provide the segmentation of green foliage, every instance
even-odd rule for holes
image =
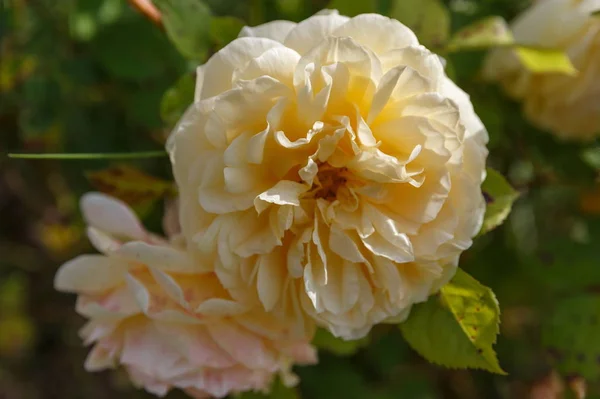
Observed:
[[[161,12],[164,25],[168,35],[181,54],[190,59],[197,60],[202,60],[206,57],[209,47],[209,42],[211,27],[211,15],[210,10],[206,4],[201,0],[154,0],[154,2]]]
[[[416,34],[420,42],[426,46],[437,48],[443,45],[449,37],[450,31],[451,16],[448,10],[441,0],[395,0],[390,11],[390,16],[397,19],[412,29]]]
[[[288,16],[295,16],[299,12],[303,5],[303,0],[277,0],[276,3],[278,9],[283,15]]]
[[[105,69],[113,76],[126,80],[138,82],[158,77],[164,74],[170,65],[164,60],[173,60],[172,65],[180,62],[168,42],[161,33],[148,21],[135,19],[125,19],[108,26],[97,34],[91,44],[91,50]]]
[[[248,392],[232,396],[235,398],[240,399],[301,399],[297,391],[294,387],[286,387],[279,378],[273,382],[270,394],[265,394],[254,392]]]
[[[75,40],[87,41],[93,38],[102,26],[110,24],[118,20],[124,11],[125,6],[120,0],[75,0],[73,5],[73,9],[69,16],[69,26],[71,35]]]
[[[179,119],[183,114],[187,108],[194,100],[195,82],[195,77],[191,74],[184,74],[175,84],[175,85],[168,89],[161,100],[160,111],[163,121],[170,126],[174,126]]]
[[[349,399],[359,399],[371,397],[374,393],[360,368],[354,367],[349,359],[333,356],[326,352],[319,353],[319,366],[302,368],[298,369],[298,373],[301,378],[301,388],[302,398],[319,399],[326,399],[338,397]]]
[[[211,40],[217,45],[217,50],[223,47],[236,38],[245,24],[243,21],[235,17],[226,16],[222,17],[215,17],[210,20],[210,34]]]
[[[543,342],[549,356],[562,372],[569,375],[578,375],[593,381],[598,381],[600,377],[600,364],[598,360],[600,356],[600,341],[598,337],[600,333],[600,294],[582,294],[574,297],[565,298],[557,303],[546,323],[543,330]]]
[[[487,17],[463,28],[454,34],[447,47],[447,51],[460,51],[478,49],[486,49],[492,47],[510,45],[514,43],[514,39],[506,22],[502,17]]]
[[[568,295],[592,288],[600,285],[600,270],[598,258],[598,244],[600,240],[600,220],[596,217],[590,217],[583,219],[573,219],[559,229],[555,227],[546,234],[539,234],[536,226],[527,226],[523,236],[529,231],[529,244],[538,244],[531,250],[527,251],[527,248],[520,248],[522,263],[527,266],[527,271],[541,285],[552,292]],[[534,214],[533,219],[530,223],[540,222],[544,215],[541,211]],[[525,216],[516,214],[515,217],[520,217],[522,222]],[[511,224],[515,225],[515,221],[511,220]],[[524,230],[525,226],[517,226]],[[558,198],[554,196],[550,198]]]
[[[5,312],[16,312],[23,307],[26,300],[27,281],[23,275],[13,274],[0,283],[0,308]]]
[[[331,333],[324,329],[318,329],[312,343],[316,347],[330,352],[340,356],[346,356],[354,354],[362,347],[368,345],[369,341],[368,336],[358,340],[348,341],[335,337]]]
[[[597,170],[600,170],[600,146],[594,146],[596,147],[587,148],[582,151],[582,158],[588,165]]]
[[[23,275],[14,273],[3,281],[0,280],[0,356],[14,356],[26,350],[32,345],[35,333],[32,322],[25,311],[27,296],[28,282]]]
[[[362,0],[358,1],[354,0],[333,0],[328,4],[327,8],[332,9],[337,9],[342,15],[353,16],[364,13],[372,13],[377,11],[377,4],[376,0]]]
[[[453,280],[442,288],[439,295],[430,298],[426,303],[417,305],[413,309],[407,321],[399,325],[404,337],[413,348],[430,362],[452,368],[469,368],[482,369],[504,375],[492,346],[496,341],[496,337],[499,332],[500,310],[495,296],[490,289],[482,285],[459,268]]]
[[[503,223],[510,212],[513,202],[517,199],[519,194],[512,188],[501,174],[488,167],[486,178],[482,186],[482,191],[487,202],[487,206],[483,224],[480,234],[484,234],[488,232]]]

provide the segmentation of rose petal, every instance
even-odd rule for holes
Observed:
[[[62,265],[55,276],[54,285],[57,290],[64,291],[82,293],[97,293],[114,287],[124,282],[125,275],[128,269],[127,263],[118,261],[101,255],[82,255]]]
[[[238,37],[257,37],[271,39],[281,43],[283,43],[286,37],[291,30],[296,27],[297,24],[289,21],[276,20],[253,27],[249,27],[247,26],[243,27]]]
[[[290,48],[302,55],[306,53],[334,31],[338,27],[342,25],[350,18],[336,14],[330,14],[328,15],[316,15],[305,20],[299,23],[289,32],[284,41],[285,46]]]
[[[80,205],[87,224],[105,232],[116,236],[131,239],[144,239],[147,234],[133,211],[123,202],[117,199],[101,193],[92,192],[82,196]]]

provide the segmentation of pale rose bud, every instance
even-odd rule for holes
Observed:
[[[193,254],[214,259],[214,271],[233,297],[243,303],[252,303],[288,321],[300,336],[313,319],[336,335],[352,340],[366,334],[374,324],[393,318],[400,321],[407,316],[412,304],[424,301],[454,275],[461,252],[470,247],[482,223],[485,206],[480,187],[485,171],[487,135],[468,98],[445,74],[440,58],[419,44],[414,33],[400,22],[372,13],[349,18],[329,10],[297,24],[281,20],[242,30],[240,37],[211,57],[198,71],[196,99],[173,132],[167,145],[180,195],[180,222]]]
[[[267,391],[275,375],[280,374],[284,382],[296,382],[290,368],[296,363],[315,363],[317,354],[308,343],[310,337],[292,339],[286,327],[259,309],[251,309],[232,300],[213,272],[192,261],[178,240],[168,241],[147,233],[133,212],[122,202],[102,194],[92,193],[82,197],[82,209],[86,220],[90,225],[88,230],[91,241],[102,254],[80,256],[64,264],[57,273],[54,283],[57,289],[78,294],[77,311],[90,320],[80,332],[85,344],[94,345],[85,363],[86,370],[95,371],[123,365],[134,384],[162,397],[172,388],[180,388],[195,398],[218,397],[249,390]]]
[[[487,59],[484,68],[484,75],[491,80],[498,80],[509,95],[521,101],[526,115],[531,122],[561,138],[576,140],[589,140],[600,135],[600,17],[591,15],[600,10],[600,0],[539,0],[515,20],[511,26],[516,42],[520,44],[563,50],[568,56],[578,72],[573,75],[555,73],[535,74],[528,71],[520,62],[514,53],[506,49],[494,50]]]

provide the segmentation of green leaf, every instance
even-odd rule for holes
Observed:
[[[600,377],[600,341],[598,337],[600,333],[600,295],[594,294],[582,294],[577,296],[564,299],[557,304],[544,324],[542,331],[542,342],[549,355],[561,372],[570,375],[576,374],[591,380],[599,381]]]
[[[237,395],[233,395],[233,398],[240,399],[300,399],[300,396],[297,390],[293,387],[287,387],[283,384],[279,378],[273,382],[270,393],[266,394],[259,393],[255,392],[245,392]]]
[[[287,16],[295,16],[301,12],[303,4],[303,0],[277,0],[276,2],[277,8],[281,13]]]
[[[185,74],[169,89],[165,93],[161,101],[160,112],[162,118],[168,125],[172,126],[176,124],[187,108],[194,101],[195,80],[192,74]]]
[[[333,353],[340,356],[348,356],[354,354],[362,347],[366,346],[369,342],[369,338],[368,336],[358,340],[348,341],[335,337],[328,331],[324,329],[318,329],[312,343],[316,347]]]
[[[217,49],[222,48],[237,37],[241,29],[244,27],[245,23],[237,17],[225,16],[223,17],[213,17],[210,22],[210,36],[212,41],[217,45]]]
[[[153,0],[154,4],[158,7],[161,12],[163,23],[169,37],[181,54],[190,59],[197,60],[201,60],[206,57],[210,44],[210,37],[211,15],[209,7],[200,0]]]
[[[97,22],[94,17],[88,13],[73,13],[69,19],[69,27],[71,36],[76,40],[85,41],[89,40],[96,34],[97,30]]]
[[[463,28],[454,34],[448,45],[446,50],[451,52],[486,49],[492,47],[512,45],[514,43],[514,39],[509,27],[505,20],[502,17],[495,16],[485,18]]]
[[[103,0],[101,5],[98,11],[98,18],[100,22],[104,24],[108,24],[117,21],[123,12],[124,8],[125,8],[123,4],[120,0]]]
[[[501,174],[491,168],[487,168],[487,176],[482,185],[482,191],[486,200],[487,204],[483,225],[479,234],[484,234],[501,225],[510,213],[512,205],[519,195],[509,184]]]
[[[495,296],[490,289],[482,285],[466,273],[459,269],[452,281],[442,288],[439,295],[433,296],[425,303],[417,305],[413,308],[409,317],[400,327],[406,341],[420,354],[432,363],[451,368],[468,368],[481,369],[500,374],[506,374],[500,367],[495,353],[492,347],[499,332],[500,310]]]
[[[584,149],[581,155],[584,162],[591,167],[597,170],[600,170],[600,146],[597,146],[585,149]]]
[[[439,0],[395,0],[391,8],[390,16],[398,20],[413,30],[419,39],[425,46],[432,47],[437,47],[443,45],[448,40],[450,32],[451,17],[449,12],[445,5]]]
[[[516,49],[516,53],[524,66],[533,73],[559,73],[569,75],[573,75],[577,74],[577,70],[573,65],[565,52],[561,50],[536,48],[523,46],[518,46]]]
[[[331,9],[338,10],[340,14],[352,17],[364,13],[373,13],[377,11],[377,6],[375,0],[332,0],[326,8]]]
[[[87,41],[91,39],[103,25],[109,24],[117,21],[120,17],[125,7],[120,0],[74,0],[68,14],[70,35],[76,40]]]
[[[92,52],[102,65],[113,77],[137,82],[161,76],[174,66],[179,67],[182,60],[177,52],[168,41],[164,34],[148,21],[140,18],[132,18],[119,21],[100,30],[92,40],[90,46]]]

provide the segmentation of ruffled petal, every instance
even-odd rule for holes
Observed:
[[[210,79],[203,79],[202,88],[200,92],[199,101],[212,97],[232,88],[231,83],[231,78],[235,69],[242,67],[253,59],[271,48],[283,46],[276,41],[271,39],[252,37],[242,37],[231,42],[217,53],[211,57],[209,61],[203,66],[203,76],[210,76]]]
[[[305,20],[299,23],[289,32],[284,41],[285,46],[290,48],[302,55],[306,53],[335,31],[335,29],[347,22],[349,18],[344,16],[340,16],[336,12],[328,15],[316,15]]]
[[[391,19],[377,14],[361,14],[351,19],[333,31],[332,34],[339,37],[352,37],[354,40],[378,54],[382,54],[393,49],[398,49],[411,46],[416,46],[419,44],[415,34],[407,27],[395,19]]]
[[[276,20],[278,21],[273,21],[253,27],[244,26],[241,31],[238,37],[255,37],[271,39],[281,43],[283,43],[290,31],[295,28],[297,24],[289,21]]]

